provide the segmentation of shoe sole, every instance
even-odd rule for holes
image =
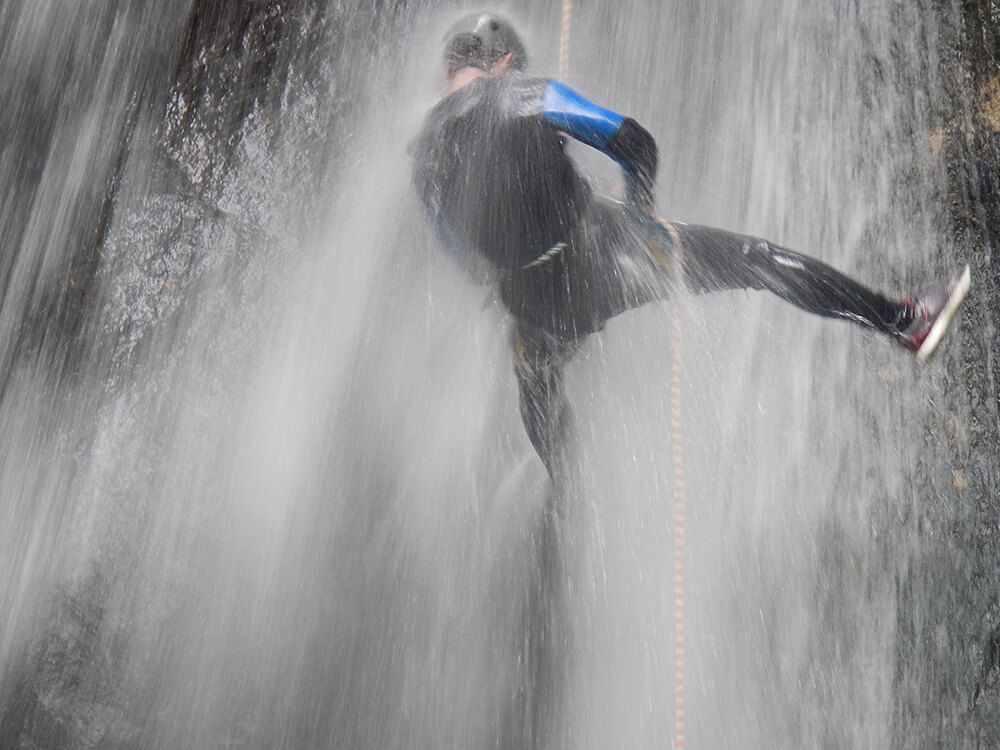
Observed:
[[[936,319],[924,341],[916,352],[920,360],[927,361],[936,350],[956,313],[960,308],[970,288],[971,282],[970,268],[968,264],[955,284],[943,309]]]

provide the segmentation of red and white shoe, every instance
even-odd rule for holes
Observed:
[[[902,331],[901,338],[903,344],[915,353],[920,359],[925,361],[934,353],[955,315],[960,308],[970,287],[971,278],[969,266],[967,264],[962,273],[952,279],[946,284],[941,284],[927,290],[915,298],[908,298],[903,301],[911,310],[914,317],[911,323]]]

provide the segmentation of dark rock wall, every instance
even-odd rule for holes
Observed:
[[[4,385],[19,359],[48,358],[54,379],[72,379],[100,322],[96,292],[103,246],[116,213],[124,207],[119,192],[134,152],[157,152],[152,189],[199,205],[198,221],[210,221],[215,214],[246,122],[257,111],[271,116],[273,138],[281,137],[281,110],[308,89],[325,97],[319,117],[327,129],[347,123],[358,104],[350,76],[331,89],[338,66],[351,66],[360,49],[374,61],[381,40],[406,2],[379,2],[360,10],[316,0],[191,1],[174,3],[108,2],[97,11],[109,35],[116,24],[159,31],[154,40],[137,37],[124,53],[95,171],[64,236],[54,239],[67,251],[28,280],[38,288],[28,296],[12,294],[19,264],[33,262],[18,252],[29,226],[30,200],[11,200],[0,205],[0,287],[7,317],[16,321],[13,343],[0,353]],[[927,65],[942,94],[934,98],[939,124],[928,141],[929,167],[940,175],[942,220],[953,245],[942,249],[941,267],[953,266],[955,258],[970,259],[975,284],[961,322],[962,368],[949,376],[953,394],[968,418],[966,441],[933,432],[915,437],[927,451],[948,453],[954,469],[946,481],[929,474],[915,491],[926,501],[914,563],[899,583],[897,737],[898,747],[1000,747],[1000,370],[997,323],[1000,312],[1000,280],[996,258],[1000,245],[1000,7],[992,0],[937,0],[937,37],[926,42]],[[50,631],[41,634],[11,681],[0,685],[0,748],[141,747],[141,729],[125,707],[93,699],[126,676],[113,636],[108,639],[103,602],[111,570],[97,567],[86,584],[52,604]],[[79,73],[106,51],[96,35],[55,50],[55,59],[41,53],[16,61],[1,57],[0,98],[14,104],[0,108],[0,171],[15,196],[34,196],[46,177],[44,155],[57,147],[55,124],[74,115],[96,91]],[[312,179],[318,188],[337,153],[319,130]],[[197,140],[217,154],[202,170],[192,170],[185,156]],[[0,14],[0,49],[7,47],[15,28]],[[35,87],[37,97],[17,95],[23,86]]]
[[[24,4],[0,8],[0,46],[7,51],[0,87],[6,106],[0,109],[0,173],[6,178],[8,199],[0,203],[0,287],[3,291],[3,320],[12,330],[0,355],[3,393],[12,409],[18,392],[8,385],[25,368],[48,379],[51,393],[70,393],[81,376],[100,390],[130,368],[130,354],[183,310],[200,261],[173,258],[174,238],[199,235],[227,218],[218,204],[231,172],[239,166],[241,137],[255,114],[275,143],[282,137],[283,113],[307,94],[317,100],[313,169],[299,176],[317,192],[333,153],[325,129],[352,110],[350,100],[330,101],[328,79],[345,34],[357,23],[343,10],[331,13],[323,0],[246,1],[182,0],[170,3],[125,2],[91,3],[77,14],[53,12],[64,26],[50,28],[52,44],[16,57],[10,42],[20,35],[32,9]],[[130,636],[129,624],[106,603],[129,579],[127,542],[110,536],[90,570],[73,583],[60,586],[43,610],[45,622],[17,664],[0,664],[0,748],[59,748],[140,747],[152,718],[142,714],[155,699],[155,687],[136,679],[136,671],[156,666],[128,664],[124,658]],[[37,208],[47,189],[61,189],[52,171],[62,169],[61,151],[72,156],[77,134],[85,129],[89,104],[98,101],[97,145],[88,151],[86,180],[69,216],[43,244],[36,239]],[[168,272],[152,289],[128,289],[131,307],[116,304],[111,264],[136,264],[140,251]],[[140,205],[151,201],[167,209],[155,209],[157,225],[143,226],[144,242],[129,244],[116,256],[111,235],[115,226],[152,213]],[[50,414],[41,418],[37,434],[5,437],[26,442],[54,432],[59,400],[54,395]],[[138,293],[150,297],[157,314],[142,318],[135,311]],[[193,169],[189,157],[193,151],[212,154],[201,169]],[[41,243],[52,260],[44,264],[36,258]],[[79,421],[97,423],[96,406]],[[83,434],[79,449],[86,451],[91,437]],[[96,74],[110,68],[110,79]]]
[[[927,50],[939,92],[935,98],[937,127],[929,134],[928,163],[940,187],[939,218],[951,245],[941,248],[941,267],[956,268],[961,261],[971,264],[973,285],[958,327],[961,348],[960,369],[943,374],[946,391],[953,395],[939,407],[956,413],[952,430],[929,431],[919,438],[929,467],[943,455],[953,468],[947,477],[926,471],[913,489],[923,510],[912,565],[901,579],[897,637],[897,685],[895,746],[910,748],[964,747],[983,748],[1000,746],[1000,690],[996,689],[1000,636],[1000,493],[1000,338],[996,327],[1000,308],[1000,277],[997,254],[1000,250],[1000,5],[989,0],[933,3],[939,34]]]

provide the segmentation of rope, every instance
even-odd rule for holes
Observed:
[[[674,604],[675,628],[674,632],[675,658],[674,708],[675,712],[674,739],[674,750],[684,750],[686,746],[686,703],[687,699],[686,680],[686,603],[685,599],[686,527],[686,488],[684,467],[682,393],[681,385],[682,371],[681,345],[682,341],[682,329],[679,305],[675,302],[673,306],[671,334],[672,357],[670,382],[671,448],[674,478],[672,516],[674,531],[673,558],[675,599]],[[573,0],[562,0],[559,58],[559,78],[565,80],[568,72],[572,22]],[[681,240],[674,226],[664,219],[659,219],[672,239],[674,254],[673,273],[678,291],[683,288],[683,269]]]
[[[559,58],[559,76],[564,81],[568,72],[569,60],[573,4],[572,0],[562,0],[562,9],[560,39]]]
[[[674,479],[672,515],[674,530],[673,559],[675,599],[674,606],[675,628],[674,634],[675,650],[675,734],[674,749],[684,750],[686,743],[686,603],[685,599],[686,527],[686,489],[683,446],[682,377],[682,330],[679,304],[675,301],[672,307],[671,345],[673,354],[671,365],[670,391],[671,429],[671,448]],[[661,218],[660,222],[673,240],[673,275],[678,291],[683,288],[683,248],[679,234],[671,223]]]

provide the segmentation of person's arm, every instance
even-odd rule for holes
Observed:
[[[634,120],[594,104],[569,87],[557,81],[550,81],[545,88],[542,103],[542,117],[572,137],[601,151],[619,163],[626,172],[626,194],[628,199],[647,211],[653,209],[653,191],[658,161],[657,147],[653,136]]]

